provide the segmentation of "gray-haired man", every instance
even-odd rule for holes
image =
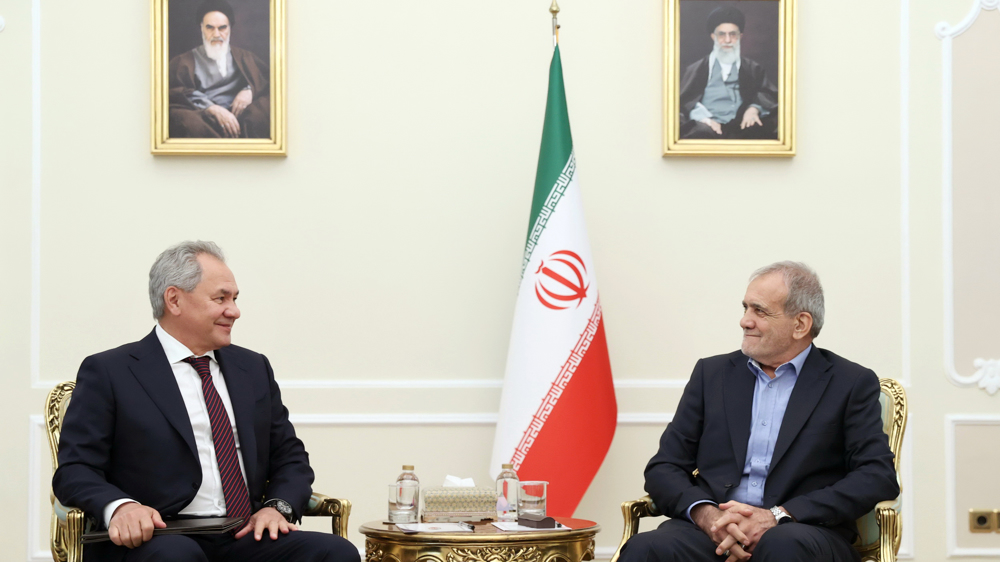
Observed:
[[[142,340],[88,357],[81,365],[61,433],[58,468],[53,478],[53,492],[64,505],[78,506],[108,529],[111,541],[85,546],[86,559],[118,561],[272,561],[359,562],[358,550],[340,536],[300,531],[295,526],[309,499],[314,475],[302,442],[296,437],[267,357],[231,344],[231,331],[241,312],[235,303],[240,291],[220,249],[213,242],[184,242],[162,252],[150,270],[149,291],[157,326]],[[246,518],[247,524],[234,535],[153,535],[153,529],[164,527],[164,520],[224,516]]]
[[[750,559],[760,562],[839,562],[860,560],[851,545],[857,533],[855,520],[872,509],[878,501],[895,498],[899,492],[887,439],[882,430],[878,379],[874,372],[811,344],[824,324],[824,297],[817,275],[803,263],[781,262],[759,269],[751,278],[743,303],[741,351],[699,360],[675,413],[645,471],[645,487],[659,509],[670,518],[657,529],[633,537],[622,551],[621,562],[737,561]]]

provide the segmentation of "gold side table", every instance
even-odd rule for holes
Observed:
[[[452,533],[404,533],[393,525],[375,521],[362,525],[359,530],[366,538],[366,562],[580,562],[594,559],[595,537],[600,528],[594,521],[557,517],[558,521],[570,529],[521,532],[505,532],[493,527],[490,523],[476,524],[474,532]]]

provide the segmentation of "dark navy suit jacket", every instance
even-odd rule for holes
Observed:
[[[899,494],[892,454],[882,427],[878,379],[874,372],[815,346],[807,357],[791,395],[776,442],[765,486],[763,507],[782,506],[799,522],[829,527],[852,543],[857,532],[855,520],[872,509],[879,501],[893,499]],[[672,420],[661,437],[659,449],[645,469],[645,488],[658,508],[670,518],[686,518],[686,511],[695,501],[708,500],[723,503],[729,490],[740,484],[750,436],[755,377],[747,367],[747,357],[739,351],[698,361]]]
[[[154,331],[142,340],[85,358],[80,368],[73,394],[64,419],[59,446],[59,466],[53,477],[53,493],[64,505],[78,507],[103,524],[103,509],[109,502],[127,497],[158,510],[163,517],[173,517],[193,499],[203,480],[190,420],[169,362]],[[288,501],[300,517],[309,499],[314,476],[304,446],[296,436],[266,356],[232,345],[214,351],[231,398],[253,512],[261,509],[263,500],[277,497]]]

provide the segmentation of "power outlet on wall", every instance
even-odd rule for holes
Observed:
[[[998,523],[1000,523],[1000,510],[982,510],[970,509],[969,514],[969,526],[970,532],[977,533],[985,533],[998,532]]]

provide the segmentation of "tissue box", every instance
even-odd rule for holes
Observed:
[[[423,521],[428,522],[445,522],[476,521],[495,519],[496,513],[497,493],[495,489],[483,487],[431,487],[425,489],[423,504]]]

